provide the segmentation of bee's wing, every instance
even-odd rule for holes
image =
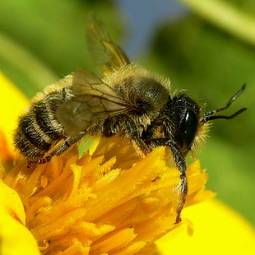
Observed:
[[[109,35],[105,29],[102,23],[95,17],[90,17],[89,21],[88,21],[86,29],[88,48],[90,53],[95,61],[102,66],[103,74],[111,72],[120,68],[130,63],[129,59],[123,50],[116,44],[112,41]]]
[[[124,99],[117,95],[115,91],[110,86],[106,84],[99,78],[95,75],[90,73],[84,72],[77,72],[73,74],[73,80],[72,85],[70,89],[71,96],[68,102],[59,107],[57,111],[57,118],[63,126],[68,135],[74,135],[81,131],[91,127],[96,124],[100,125],[107,117],[116,115],[117,114],[126,113],[135,107],[131,103],[124,100]]]

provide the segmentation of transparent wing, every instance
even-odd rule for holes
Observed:
[[[126,113],[134,108],[134,107],[131,103],[124,100],[124,99],[117,95],[115,91],[110,86],[106,84],[99,78],[96,75],[81,71],[73,74],[73,78],[72,85],[70,89],[71,96],[69,100],[58,108],[57,113],[57,118],[64,127],[65,131],[70,135],[74,135],[80,131],[89,128],[93,127],[95,125],[100,125],[107,117],[116,115],[117,114]]]
[[[107,73],[112,72],[130,63],[129,59],[123,50],[116,44],[112,41],[109,35],[105,29],[103,24],[95,17],[90,17],[89,21],[88,19],[86,30],[88,47],[89,51],[96,63],[102,66],[102,70],[103,74]]]

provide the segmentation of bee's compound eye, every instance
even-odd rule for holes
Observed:
[[[197,130],[198,124],[198,119],[194,112],[192,111],[186,111],[185,115],[181,122],[179,127],[183,142],[188,148],[191,147],[193,141]]]

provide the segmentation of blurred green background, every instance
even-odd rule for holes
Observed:
[[[248,111],[237,118],[229,121],[219,121],[215,122],[207,142],[198,152],[198,156],[209,174],[209,187],[216,192],[218,197],[243,214],[251,223],[255,224],[255,199],[253,195],[255,191],[254,151],[255,137],[255,104],[254,100],[255,92],[255,1],[251,0],[156,0],[143,0],[139,1],[131,0],[108,1],[82,0],[0,0],[0,68],[29,98],[45,86],[71,72],[80,68],[91,68],[91,61],[86,50],[85,33],[84,29],[87,15],[92,12],[96,13],[106,24],[114,38],[121,43],[130,55],[148,68],[171,78],[173,89],[184,89],[195,99],[208,109],[216,108],[223,105],[229,97],[244,83],[248,85],[245,93],[233,106],[229,112],[244,106],[248,107]]]

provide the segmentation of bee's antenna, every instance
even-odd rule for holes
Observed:
[[[223,111],[230,107],[234,101],[236,101],[238,97],[242,94],[246,87],[246,84],[243,84],[241,88],[232,96],[231,97],[228,101],[225,106],[208,112],[206,112],[201,120],[201,123],[204,123],[212,120],[219,119],[231,119],[235,117],[240,114],[246,110],[248,109],[246,108],[242,108],[236,112],[228,116],[224,115],[216,115],[216,113]]]
[[[243,112],[247,110],[247,108],[242,108],[236,112],[232,114],[227,116],[228,115],[215,115],[207,116],[203,117],[202,122],[204,123],[212,120],[219,119],[231,119],[235,117]]]

